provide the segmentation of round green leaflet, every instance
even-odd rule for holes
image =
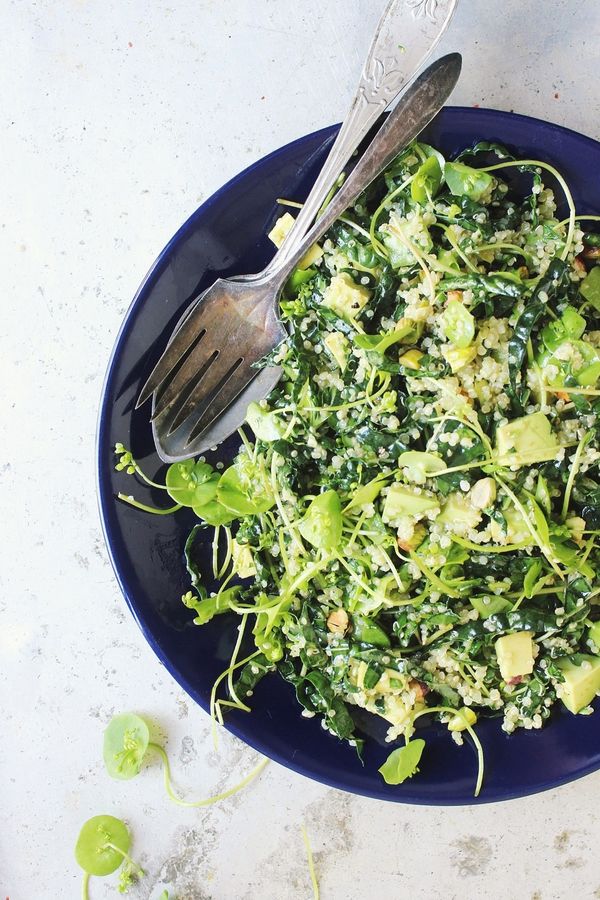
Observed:
[[[209,525],[213,527],[230,524],[236,518],[235,514],[226,508],[216,499],[204,504],[197,504],[192,507],[195,514]]]
[[[445,180],[451,193],[455,196],[466,196],[474,202],[479,202],[490,189],[493,183],[493,178],[485,171],[476,169],[459,162],[446,163],[444,171]]]
[[[130,834],[124,822],[110,815],[97,815],[85,822],[78,837],[75,849],[75,859],[80,866],[88,875],[103,876],[111,874],[119,868],[129,850],[131,841]]]
[[[217,492],[217,499],[225,507],[237,516],[242,516],[256,514],[264,512],[271,508],[274,503],[274,498],[261,482],[258,476],[254,475],[251,493],[249,490],[250,476],[243,480],[237,467],[231,466],[222,475],[219,482]]]
[[[419,771],[418,767],[425,745],[425,741],[421,739],[414,739],[407,742],[405,746],[395,749],[388,757],[379,770],[387,784],[392,785],[402,784],[406,779],[410,778]]]
[[[316,548],[331,551],[339,545],[342,535],[342,524],[341,503],[338,495],[335,490],[329,490],[312,500],[304,517],[299,524],[298,529],[303,537]]]
[[[105,765],[109,775],[115,779],[128,780],[136,776],[140,771],[149,743],[149,728],[142,718],[132,713],[125,713],[113,717],[106,729],[104,735],[103,754]]]
[[[168,493],[176,502],[184,506],[191,507],[208,503],[214,499],[219,478],[218,474],[214,473],[212,468],[209,464],[188,459],[171,465],[167,471],[165,480]]]

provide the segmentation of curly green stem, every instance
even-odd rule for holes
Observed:
[[[165,751],[160,745],[150,742],[149,747],[156,751],[160,757],[163,765],[163,772],[165,789],[170,799],[179,806],[189,808],[206,807],[225,799],[240,791],[262,772],[270,760],[265,758],[243,779],[231,788],[223,792],[208,798],[204,798],[196,801],[187,801],[177,795],[174,790],[172,784],[169,760]]]

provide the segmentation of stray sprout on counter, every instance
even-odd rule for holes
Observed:
[[[187,800],[180,797],[173,791],[169,762],[165,750],[159,745],[150,741],[149,727],[141,717],[132,713],[125,713],[113,717],[107,727],[104,734],[103,758],[107,772],[113,779],[128,780],[138,775],[148,752],[153,751],[160,757],[163,767],[165,789],[170,799],[179,806],[190,807],[201,807],[208,806],[225,799],[240,791],[262,772],[269,760],[265,758],[240,782],[222,793],[211,797],[194,800]]]
[[[82,887],[82,900],[89,900],[89,881],[91,876],[107,876],[120,869],[118,891],[125,894],[131,885],[145,874],[143,869],[129,856],[131,841],[130,833],[124,822],[110,815],[97,815],[85,822],[80,832],[75,848],[75,859],[84,872]]]

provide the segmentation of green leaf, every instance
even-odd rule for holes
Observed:
[[[587,578],[592,579],[595,577],[595,571],[588,561],[584,561],[580,550],[570,542],[566,543],[553,537],[549,543],[552,548],[552,552],[556,559],[565,566],[570,573],[579,573]]]
[[[442,181],[442,169],[438,160],[435,155],[431,155],[426,160],[419,168],[411,184],[411,195],[412,199],[421,204],[425,204],[436,195],[439,189]]]
[[[149,743],[149,730],[145,721],[135,714],[125,713],[113,717],[104,732],[103,755],[105,766],[109,775],[113,778],[121,780],[128,780],[136,776],[140,771]]]
[[[110,815],[99,815],[91,818],[84,823],[77,840],[75,850],[75,859],[82,869],[90,875],[99,876],[106,876],[116,871],[123,862],[124,856],[129,851],[131,840],[129,832],[124,822]]]
[[[487,173],[459,162],[447,162],[444,171],[445,181],[453,196],[466,196],[471,200],[477,202],[489,191],[493,181],[492,177]]]
[[[230,524],[238,515],[217,500],[212,501],[204,504],[195,505],[192,510],[198,518],[203,519],[206,524],[213,527]]]
[[[399,785],[419,771],[418,767],[426,742],[422,739],[415,739],[408,742],[404,747],[396,749],[390,754],[385,762],[379,769],[386,783],[390,785]]]
[[[347,511],[373,502],[379,495],[386,482],[386,477],[380,475],[366,484],[358,487],[344,510]]]
[[[535,493],[535,498],[538,503],[543,509],[547,516],[551,516],[552,502],[546,479],[539,473]]]
[[[222,474],[217,489],[217,499],[220,504],[236,516],[243,516],[265,512],[273,506],[275,501],[273,496],[264,479],[257,473],[243,472],[234,464]]]
[[[176,502],[183,506],[190,507],[207,503],[214,499],[219,476],[209,464],[188,459],[184,461],[175,463],[168,467],[165,480],[168,494]]]
[[[533,332],[540,320],[546,315],[548,305],[565,295],[570,284],[570,266],[556,257],[550,264],[544,276],[538,284],[532,296],[528,300],[514,327],[513,332],[508,344],[508,362],[510,385],[508,392],[511,398],[514,412],[518,415],[524,413],[524,405],[526,401],[527,389],[522,382],[522,368],[527,356],[527,348]]]
[[[480,618],[484,620],[492,616],[505,611],[512,606],[510,602],[500,597],[487,597],[474,596],[469,598],[469,601],[473,607],[479,614]]]
[[[305,515],[297,527],[300,533],[311,545],[320,549],[332,551],[338,547],[342,536],[342,520],[340,497],[334,489],[319,495],[311,502]]]
[[[390,638],[383,628],[370,618],[364,616],[356,615],[353,618],[353,628],[352,635],[355,640],[361,643],[366,643],[380,647],[387,648],[391,646]]]
[[[365,334],[356,334],[354,338],[354,342],[359,348],[371,351],[382,353],[394,344],[416,336],[418,324],[413,321],[405,320],[400,320],[394,330],[371,335]]]
[[[213,619],[215,615],[221,614],[228,611],[233,603],[237,600],[241,587],[239,584],[224,591],[220,591],[213,596],[207,596],[197,597],[191,592],[184,594],[181,599],[185,606],[195,611],[196,615],[193,622],[198,625],[202,625],[206,624]]]
[[[600,266],[595,266],[587,275],[579,285],[580,292],[591,306],[598,311],[600,311]]]
[[[527,506],[531,512],[533,517],[535,527],[542,541],[546,546],[549,544],[550,536],[548,523],[542,511],[531,494],[527,492],[523,492],[527,495]]]
[[[532,562],[528,569],[523,582],[523,588],[525,595],[528,599],[532,598],[538,585],[538,580],[543,568],[542,562],[539,558],[532,560]]]

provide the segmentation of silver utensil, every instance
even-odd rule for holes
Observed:
[[[307,231],[336,180],[362,141],[388,106],[393,102],[400,92],[415,76],[428,57],[432,53],[449,24],[458,0],[391,0],[386,7],[376,29],[353,101],[323,166],[283,245],[265,271],[279,264],[294,251],[295,247]]]
[[[391,0],[382,16],[368,55],[353,104],[314,186],[282,248],[261,274],[231,277],[227,283],[260,281],[294,252],[334,182],[356,148],[386,108],[436,45],[447,26],[458,0]],[[214,438],[207,433],[202,446],[180,427],[174,405],[180,406],[203,373],[191,365],[181,366],[181,359],[199,337],[199,332],[194,330],[192,314],[216,289],[223,289],[224,281],[219,281],[190,306],[178,324],[167,348],[141,392],[138,406],[155,393],[153,405],[153,431],[158,453],[166,461],[189,457],[220,441],[243,421],[249,400],[240,378],[241,372],[237,372],[238,394],[228,408],[228,432],[220,428]],[[254,377],[253,395],[265,396],[277,380],[273,369],[250,372]],[[204,380],[204,389],[220,385],[213,375],[227,373],[229,369],[222,369],[222,358],[209,381]],[[198,361],[204,359],[208,345],[206,341]],[[231,396],[233,385],[229,385],[227,396]],[[397,42],[401,35],[404,44]]]
[[[237,422],[227,415],[227,408],[243,389],[248,401],[265,397],[265,388],[271,389],[281,375],[277,367],[264,370],[265,378],[257,385],[253,365],[286,338],[287,334],[277,315],[277,298],[288,277],[308,248],[318,241],[343,212],[390,163],[401,150],[417,136],[443,105],[458,80],[461,66],[460,54],[450,54],[431,65],[408,90],[402,100],[392,112],[343,185],[294,252],[275,269],[251,282],[219,281],[192,310],[174,340],[188,327],[201,336],[180,366],[166,390],[176,383],[176,401],[160,410],[154,421],[154,429],[162,428],[167,441],[172,436],[174,440],[173,449],[161,439],[161,456],[168,461],[184,458],[207,449],[230,434],[243,420],[245,410],[237,410]],[[160,391],[155,402],[161,404]]]

